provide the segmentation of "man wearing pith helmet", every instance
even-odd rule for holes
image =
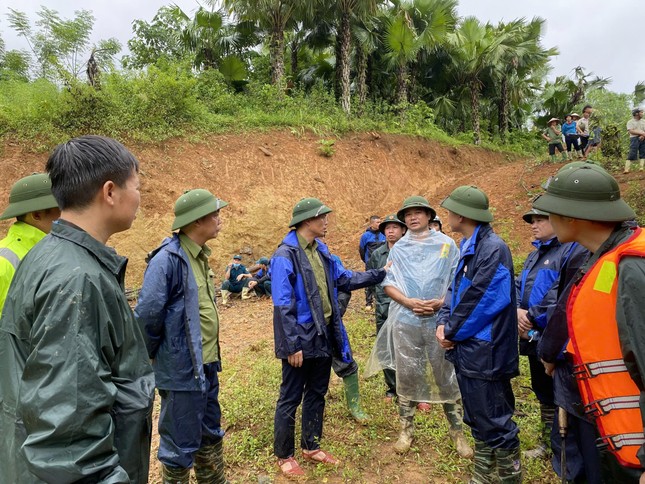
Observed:
[[[282,381],[274,420],[274,450],[281,472],[287,476],[297,476],[305,474],[295,458],[295,419],[297,407],[302,403],[302,433],[300,442],[304,459],[319,463],[336,465],[338,460],[320,447],[326,393],[328,389],[333,356],[348,364],[353,361],[348,338],[341,319],[337,296],[338,289],[347,292],[381,282],[385,275],[384,269],[355,272],[344,269],[338,261],[332,258],[327,247],[321,240],[327,229],[327,217],[332,210],[317,198],[303,198],[294,207],[288,233],[271,258],[274,336],[276,357],[282,360]]]
[[[452,364],[444,358],[444,353],[435,337],[437,311],[441,308],[449,285],[455,273],[459,256],[457,246],[451,238],[430,228],[429,223],[437,214],[423,196],[413,196],[404,200],[396,218],[405,222],[408,231],[391,249],[388,259],[393,264],[383,283],[385,293],[392,299],[387,319],[376,341],[375,351],[382,354],[378,359],[384,367],[396,370],[396,388],[398,400],[400,431],[394,450],[398,453],[406,453],[410,448],[414,433],[414,417],[417,409],[429,409],[431,403],[441,403],[450,427],[449,433],[460,456],[468,458],[472,456],[472,451],[462,433],[462,408],[459,401],[461,397]],[[392,356],[385,354],[391,346]]]
[[[550,221],[561,242],[577,242],[593,253],[576,278],[567,303],[569,335],[566,357],[572,362],[580,391],[585,413],[595,419],[601,458],[601,474],[606,482],[636,483],[645,481],[645,439],[643,433],[645,409],[645,299],[642,294],[645,283],[645,236],[642,229],[626,222],[635,219],[635,212],[623,201],[617,181],[606,172],[584,167],[558,172],[548,186],[546,193],[535,200],[533,206],[550,214]]]
[[[454,364],[464,404],[464,420],[471,428],[475,443],[475,463],[472,483],[484,483],[499,478],[505,483],[521,482],[519,430],[512,418],[514,411],[514,397],[510,380],[518,374],[518,335],[513,263],[509,247],[494,233],[490,223],[493,219],[487,195],[481,190],[472,186],[462,186],[455,189],[440,205],[448,211],[448,222],[452,230],[462,235],[459,261],[456,274],[437,319],[437,338],[446,350],[446,358]]]
[[[188,484],[190,469],[193,468],[198,482],[225,483],[221,421],[218,373],[221,369],[221,358],[219,341],[219,316],[215,300],[215,291],[210,275],[208,259],[212,251],[205,243],[217,237],[222,227],[220,210],[229,204],[204,189],[194,189],[186,192],[176,200],[174,211],[175,217],[171,230],[179,230],[149,254],[148,263],[135,314],[145,334],[149,357],[153,360],[156,384],[161,398],[161,409],[158,426],[160,437],[158,457],[162,465],[163,482]]]
[[[17,266],[31,248],[43,238],[51,229],[52,222],[60,216],[60,211],[51,191],[51,182],[47,174],[33,174],[17,181],[10,190],[9,205],[0,216],[0,220],[5,220],[16,217],[16,222],[10,227],[6,237],[0,241],[0,314]]]

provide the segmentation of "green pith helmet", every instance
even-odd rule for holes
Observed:
[[[392,223],[396,223],[400,225],[404,228],[408,228],[407,227],[404,222],[401,221],[397,216],[397,214],[391,214],[389,215],[388,215],[383,219],[379,225],[378,229],[380,233],[384,234],[384,231],[387,224]]]
[[[261,258],[257,260],[256,264],[267,265],[269,265],[270,262],[268,258],[266,257],[261,257]]]
[[[48,174],[39,173],[30,175],[19,180],[12,186],[9,199],[9,205],[0,216],[0,220],[3,220],[24,215],[31,212],[59,207],[51,191],[51,181]]]
[[[458,215],[471,219],[475,221],[488,223],[493,221],[493,216],[489,209],[489,200],[486,194],[481,190],[474,186],[460,186],[452,191],[450,195],[440,203],[442,207]]]
[[[527,212],[522,216],[523,220],[527,223],[530,224],[534,221],[532,219],[534,215],[545,217],[548,217],[549,215],[547,212],[541,211],[534,208]]]
[[[430,213],[430,220],[434,219],[436,215],[436,211],[431,207],[428,201],[425,197],[421,196],[412,196],[405,199],[401,207],[397,213],[397,218],[402,221],[405,219],[404,215],[406,210],[412,208],[423,208],[427,209]]]
[[[316,198],[303,198],[295,205],[292,211],[292,218],[289,224],[289,227],[293,227],[299,223],[311,218],[332,212],[332,209],[326,206],[323,202]]]
[[[556,175],[550,177],[543,183],[542,183],[541,187],[546,190],[553,179],[559,174],[577,168],[584,167],[588,167],[592,169],[605,172],[603,167],[594,163],[590,161],[574,161],[569,163],[568,163],[559,169]]]
[[[605,171],[592,168],[588,166],[583,166],[567,170],[562,170],[555,175],[547,188],[547,192],[537,198],[533,203],[533,208],[550,213],[580,219],[607,222],[619,222],[634,219],[636,214],[622,199],[617,181]]]
[[[194,189],[187,191],[176,200],[174,210],[175,218],[171,230],[175,230],[183,227],[195,221],[228,205],[228,203],[216,197],[206,189]]]

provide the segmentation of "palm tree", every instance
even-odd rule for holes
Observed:
[[[489,24],[482,24],[474,17],[467,17],[459,25],[456,31],[449,35],[449,40],[454,48],[455,55],[453,59],[457,80],[467,85],[470,93],[472,124],[474,135],[474,143],[478,145],[481,141],[480,124],[480,98],[482,87],[482,78],[485,70],[498,68],[506,49],[506,34],[498,31]]]

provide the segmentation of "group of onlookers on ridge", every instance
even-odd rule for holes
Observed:
[[[280,473],[291,478],[306,474],[296,455],[296,412],[302,404],[300,447],[304,461],[337,466],[340,460],[321,446],[325,403],[332,368],[343,380],[349,410],[357,422],[369,421],[360,399],[358,368],[342,318],[352,290],[371,287],[366,308],[375,308],[377,335],[365,372],[369,376],[385,373],[385,400],[397,402],[400,428],[393,450],[403,454],[411,448],[415,432],[414,414],[440,402],[448,422],[450,439],[460,457],[474,460],[470,483],[519,483],[522,479],[522,461],[511,379],[519,374],[519,354],[527,354],[543,430],[538,447],[525,452],[525,458],[545,457],[552,448],[554,469],[566,482],[633,483],[645,481],[643,414],[645,402],[645,234],[634,221],[636,214],[622,199],[617,181],[600,166],[580,161],[566,164],[545,183],[545,190],[522,217],[532,230],[534,248],[515,277],[510,248],[492,229],[493,214],[486,193],[473,186],[460,186],[441,202],[451,231],[462,236],[459,246],[446,234],[433,206],[422,195],[405,198],[395,214],[373,218],[359,245],[365,271],[349,271],[323,241],[332,209],[316,197],[296,202],[285,236],[270,259],[258,260],[259,272],[252,277],[236,255],[228,266],[221,296],[261,288],[272,295],[275,356],[281,360],[282,379],[274,419],[274,453]],[[139,162],[123,145],[107,137],[81,136],[56,147],[46,163],[46,173],[28,176],[15,183],[2,219],[17,218],[0,244],[0,482],[14,483],[51,482],[147,483],[155,387],[161,399],[158,455],[164,483],[189,483],[192,468],[199,483],[226,483],[218,374],[222,369],[219,336],[220,321],[207,244],[223,229],[220,213],[228,204],[205,189],[188,190],[175,201],[172,234],[147,255],[148,263],[135,311],[130,310],[123,286],[127,260],[105,244],[112,235],[130,228],[139,205]],[[471,429],[474,448],[462,432],[463,422]]]

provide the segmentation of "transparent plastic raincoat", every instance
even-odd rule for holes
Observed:
[[[420,316],[393,300],[390,304],[388,318],[379,332],[366,369],[366,376],[372,376],[384,369],[396,370],[396,387],[398,397],[416,402],[455,402],[460,396],[453,365],[445,359],[445,352],[435,338],[436,326],[436,314],[431,316]],[[443,298],[454,276],[459,258],[459,251],[454,241],[442,233],[431,230],[422,234],[415,234],[409,231],[393,246],[388,259],[393,263],[382,285],[395,287],[407,297],[427,300]]]

